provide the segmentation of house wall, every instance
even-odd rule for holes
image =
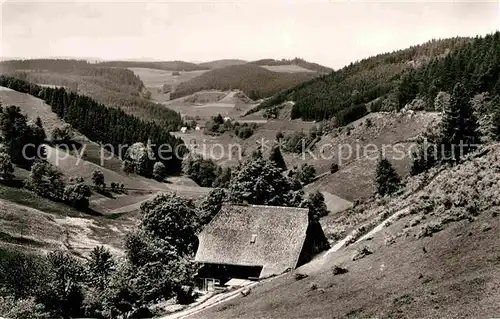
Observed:
[[[198,284],[198,288],[205,290],[210,290],[210,286],[213,285],[212,283],[216,282],[215,288],[218,286],[222,286],[228,281],[233,278],[254,280],[258,279],[262,268],[261,266],[247,266],[233,265],[213,264],[205,263],[198,272],[197,279]]]

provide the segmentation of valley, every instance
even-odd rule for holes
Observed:
[[[500,31],[480,38],[457,37],[437,40],[356,61],[337,70],[299,58],[247,60],[233,58],[198,63],[182,61],[92,61],[57,59],[0,61],[0,316],[16,318],[136,318],[423,318],[492,317],[500,312],[497,240],[500,223],[500,67]],[[164,145],[175,148],[167,159],[161,156]],[[25,149],[29,143],[42,152],[35,154]],[[11,278],[14,272],[22,285]]]

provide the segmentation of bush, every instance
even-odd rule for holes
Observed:
[[[368,246],[363,246],[357,248],[355,253],[352,258],[353,261],[355,261],[363,258],[373,253],[369,248]]]
[[[295,273],[295,276],[294,277],[296,281],[297,281],[307,278],[308,276],[307,274],[299,273]]]
[[[316,173],[316,172],[315,168],[311,165],[304,163],[300,168],[297,173],[297,177],[300,181],[302,183],[305,185],[310,183],[314,181]]]
[[[69,185],[65,187],[63,195],[63,200],[69,205],[81,210],[86,210],[89,206],[89,199],[91,195],[91,190],[89,186],[82,183],[77,183],[79,184]]]
[[[420,232],[418,235],[419,238],[424,237],[431,237],[433,234],[438,232],[442,230],[443,228],[443,226],[441,222],[431,222],[426,225],[422,227]]]
[[[348,272],[349,271],[345,268],[339,267],[341,266],[334,265],[334,267],[332,269],[332,273],[334,276],[337,275],[344,274]]]
[[[330,167],[330,173],[332,174],[336,173],[339,169],[339,165],[336,163],[332,163]]]
[[[15,299],[11,297],[0,297],[0,316],[11,319],[48,319],[52,317],[44,310],[44,306],[42,304],[36,303],[35,298],[23,299]]]

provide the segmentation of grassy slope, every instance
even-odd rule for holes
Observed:
[[[179,85],[174,95],[176,97],[188,95],[201,90],[216,89],[223,90],[236,89],[240,89],[251,98],[260,98],[272,95],[284,89],[313,78],[315,73],[297,73],[293,74],[273,72],[253,64],[246,64],[244,65],[236,65],[212,70]]]
[[[354,104],[371,102],[378,98],[386,110],[394,110],[398,107],[397,94],[397,89],[399,85],[401,76],[406,72],[430,61],[434,57],[443,57],[451,50],[458,48],[471,39],[468,38],[451,38],[453,39],[435,40],[402,50],[382,54],[358,61],[324,76],[300,84],[294,87],[280,92],[259,106],[264,108],[279,104],[288,100],[292,100],[296,102],[294,106],[294,117],[306,119],[314,119],[319,120],[339,115],[338,113]],[[259,62],[264,65],[269,62]]]
[[[121,254],[122,249],[122,241],[126,234],[133,226],[136,221],[125,217],[113,220],[102,216],[89,216],[73,209],[67,205],[56,203],[38,196],[26,190],[13,188],[0,185],[0,224],[1,232],[0,245],[14,245],[22,249],[34,248],[40,250],[52,250],[57,249],[68,250],[78,255],[86,255],[95,245],[105,245],[117,254]]]
[[[431,126],[436,124],[439,117],[439,113],[421,112],[411,113],[372,113],[359,120],[354,122],[338,131],[322,137],[321,141],[316,144],[312,152],[317,160],[308,155],[304,160],[298,156],[286,157],[287,162],[307,162],[315,167],[318,173],[328,172],[331,162],[337,162],[341,169],[334,174],[327,174],[306,188],[311,191],[316,190],[326,191],[351,201],[357,198],[365,198],[371,196],[375,190],[374,175],[377,159],[377,153],[370,153],[368,147],[366,154],[363,150],[368,145],[372,145],[381,150],[383,146],[387,146],[386,156],[393,164],[400,175],[407,176],[411,167],[411,158],[406,155],[402,159],[396,160],[392,158],[398,155],[395,151],[404,150],[407,155],[412,149],[414,138]],[[324,150],[325,158],[321,158],[320,150]],[[370,119],[371,125],[367,126],[367,119]],[[391,150],[396,144],[398,148]],[[352,156],[348,157],[350,149]],[[339,163],[340,155],[343,160]]]
[[[500,185],[498,181],[500,150],[497,145],[489,147],[471,160],[451,169],[434,170],[428,178],[416,177],[411,180],[406,189],[401,195],[385,201],[373,201],[358,209],[358,213],[374,220],[384,220],[373,213],[387,211],[391,212],[404,211],[404,207],[415,208],[396,221],[372,236],[371,240],[360,242],[321,257],[295,271],[308,274],[308,278],[296,282],[293,273],[256,286],[248,297],[239,297],[193,316],[199,318],[372,318],[488,318],[496,316],[500,311],[500,254],[496,248],[500,244],[498,234],[500,230]],[[477,215],[467,214],[460,218],[456,218],[467,204],[454,201],[462,197],[469,203],[478,201],[483,203]],[[356,248],[367,245],[374,254],[353,262],[352,258]],[[438,223],[443,229],[429,237],[419,237],[423,228],[432,223]],[[331,271],[335,264],[348,269],[348,273],[334,276]],[[427,213],[418,207],[424,201],[430,201],[422,198],[429,198],[434,207]],[[452,198],[453,208],[443,210],[442,206],[447,196]],[[311,283],[316,283],[318,289],[311,289]],[[454,216],[455,221],[444,221]]]
[[[289,60],[285,59],[280,60],[270,59],[263,59],[250,62],[252,64],[263,66],[276,66],[274,67],[285,66],[285,67],[294,66],[315,72],[324,73],[328,73],[334,70],[330,68],[316,63],[309,62],[299,58]],[[286,72],[288,71],[283,71]]]
[[[101,76],[97,76],[75,71],[76,72],[46,70],[32,69],[25,73],[13,71],[6,73],[15,77],[19,77],[31,82],[43,85],[54,86],[62,86],[66,88],[91,97],[97,101],[109,106],[120,108],[127,113],[138,117],[148,121],[159,121],[157,122],[171,121],[176,115],[171,111],[158,104],[153,103],[146,99],[147,95],[147,91],[142,83],[128,84],[116,81],[116,78],[110,78],[105,75]]]

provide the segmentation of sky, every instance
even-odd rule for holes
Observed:
[[[422,43],[434,38],[483,35],[500,29],[500,1],[482,2],[409,2],[293,0],[173,1],[80,1],[0,0],[1,20],[0,39],[0,55],[4,58],[77,57],[84,58],[144,60],[180,60],[198,62],[229,58],[252,60],[264,58],[290,58],[299,57],[331,67],[338,68],[365,57]]]

